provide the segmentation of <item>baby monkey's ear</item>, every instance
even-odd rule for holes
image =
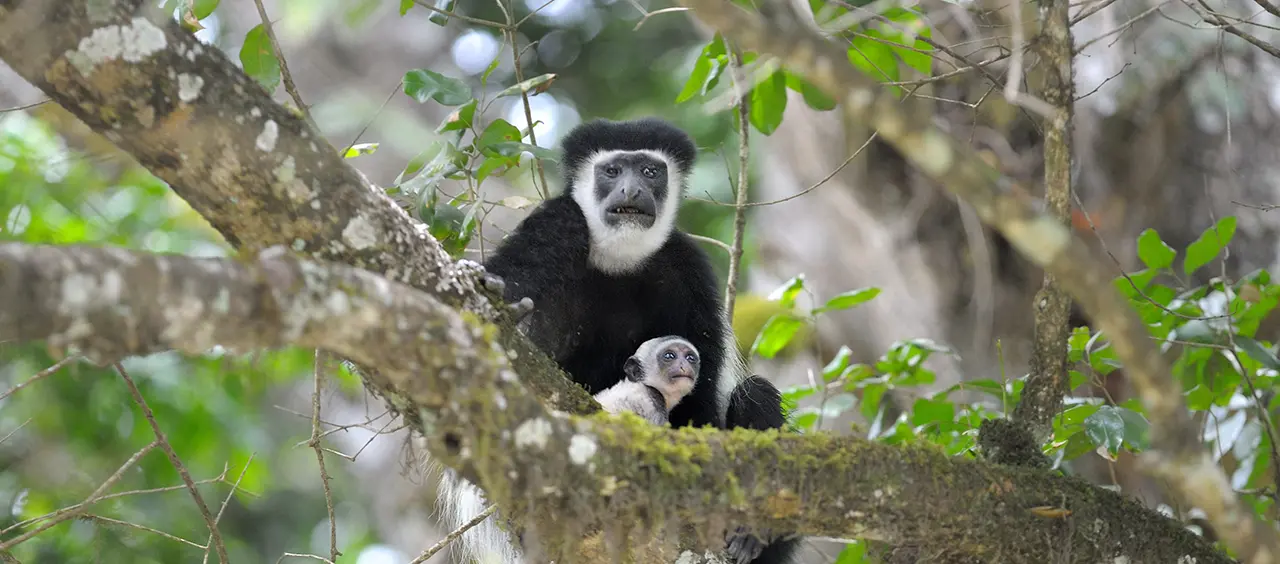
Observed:
[[[626,379],[635,382],[642,382],[644,379],[644,372],[641,362],[634,356],[628,358],[624,363],[623,369]]]

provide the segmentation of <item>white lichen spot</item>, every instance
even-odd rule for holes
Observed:
[[[245,117],[242,115],[237,115],[232,119],[238,124],[243,125],[245,122]]]
[[[696,564],[699,560],[697,554],[688,550],[684,550],[679,556],[674,564]]]
[[[344,315],[348,313],[350,305],[349,299],[347,295],[341,292],[333,292],[326,300],[326,305],[331,314]]]
[[[254,145],[260,150],[266,152],[272,151],[275,147],[276,142],[278,138],[278,125],[272,120],[267,120],[262,131],[257,138]]]
[[[601,495],[606,496],[611,496],[616,492],[619,486],[619,482],[615,476],[607,476],[602,479],[602,485],[600,491]]]
[[[515,444],[517,448],[524,448],[532,446],[538,449],[544,449],[549,440],[552,430],[551,423],[540,417],[528,420],[520,424],[515,431]]]
[[[74,51],[69,51],[66,56],[73,66],[83,74],[88,75],[101,63],[121,59],[131,63],[141,62],[148,56],[166,47],[166,40],[162,30],[143,17],[134,17],[127,26],[110,25],[95,29],[89,36],[82,39]]]
[[[320,201],[315,199],[313,199],[310,203],[310,207],[314,210],[319,210],[322,206]]]
[[[498,409],[503,410],[507,407],[507,402],[504,396],[500,392],[495,394],[495,405]]]
[[[1123,555],[1119,555],[1114,558],[1112,564],[1130,564],[1130,560],[1127,556]]]
[[[1198,559],[1193,556],[1189,555],[1183,555],[1178,558],[1177,564],[1198,564]]]
[[[66,310],[74,311],[82,309],[88,306],[91,300],[91,289],[94,285],[94,280],[89,276],[78,273],[72,273],[63,280],[61,298],[62,304]]]
[[[882,498],[884,494],[883,490],[879,489],[877,489],[873,492],[873,496],[878,499]]]
[[[203,85],[203,78],[199,76],[186,73],[180,73],[177,78],[179,87],[178,94],[179,100],[184,103],[190,103],[198,98]]]
[[[579,466],[584,465],[592,459],[597,451],[598,447],[596,442],[592,437],[582,434],[575,434],[570,441],[568,452],[571,462]]]
[[[293,242],[291,246],[295,252],[299,252],[303,251],[306,247],[306,242],[300,238],[296,238]]]
[[[250,115],[255,118],[260,117],[262,114],[260,108],[255,107],[250,110]]]
[[[212,305],[213,311],[220,314],[225,314],[229,312],[230,308],[230,291],[226,288],[221,288]]]
[[[362,214],[351,219],[342,232],[342,237],[343,241],[354,250],[361,250],[375,246],[378,242],[377,232],[372,223]]]

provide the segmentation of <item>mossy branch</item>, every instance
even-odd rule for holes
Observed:
[[[503,317],[476,285],[479,269],[470,261],[454,262],[420,222],[414,220],[339,155],[324,139],[316,138],[301,115],[275,103],[267,92],[218,50],[202,44],[152,3],[135,0],[46,2],[26,0],[0,4],[0,57],[16,72],[168,184],[238,250],[249,254],[280,244],[305,257],[362,267],[428,292],[450,306],[464,309],[490,322]],[[513,363],[532,389],[556,408],[573,413],[590,413],[600,408],[585,391],[571,383],[557,366],[508,324],[502,324],[502,345],[515,353]]]
[[[1106,334],[1144,405],[1152,426],[1152,450],[1144,454],[1144,469],[1164,480],[1176,498],[1188,505],[1202,508],[1225,542],[1247,562],[1270,562],[1280,555],[1280,534],[1243,504],[1200,440],[1200,435],[1166,363],[1134,310],[1110,283],[1109,266],[1098,258],[1056,218],[1040,212],[1030,192],[985,163],[971,148],[934,126],[927,113],[907,113],[894,94],[847,63],[845,51],[823,37],[788,0],[764,0],[757,11],[745,10],[729,0],[679,0],[700,19],[742,47],[778,58],[785,67],[802,75],[841,103],[841,109],[850,120],[873,128],[919,170],[973,206],[983,222],[996,228],[1025,256],[1046,270],[1083,308],[1098,329]]]
[[[403,412],[418,414],[429,450],[441,461],[482,486],[505,512],[537,524],[539,537],[570,546],[588,530],[665,526],[671,521],[710,531],[731,522],[822,536],[871,538],[942,553],[1012,562],[1041,562],[1045,555],[1063,551],[1098,562],[1124,556],[1132,561],[1173,562],[1189,555],[1201,563],[1229,561],[1179,524],[1120,496],[1076,480],[1029,469],[998,466],[950,456],[931,446],[891,446],[852,437],[659,427],[632,417],[568,416],[547,411],[515,374],[492,326],[429,295],[361,269],[298,259],[275,247],[248,261],[167,256],[78,246],[40,246],[0,243],[0,341],[38,341],[103,362],[172,349],[199,355],[216,344],[240,352],[291,345],[332,351],[376,369],[367,382]]]

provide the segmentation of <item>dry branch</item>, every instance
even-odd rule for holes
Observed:
[[[52,2],[25,0],[0,4],[0,60],[167,183],[239,251],[249,253],[280,244],[304,256],[366,268],[428,292],[450,305],[467,310],[491,322],[501,315],[477,288],[478,265],[469,261],[454,262],[421,223],[415,221],[350,165],[323,139],[317,138],[299,115],[273,102],[270,96],[219,51],[204,45],[151,3],[138,0]],[[528,385],[557,408],[576,413],[594,412],[599,406],[513,328],[503,324],[503,342]]]
[[[1006,562],[1041,562],[1044,555],[1066,551],[1098,561],[1124,556],[1135,562],[1172,562],[1189,555],[1201,563],[1229,561],[1196,535],[1137,503],[1080,481],[1026,468],[1005,467],[949,456],[932,446],[891,446],[852,437],[658,427],[633,418],[573,417],[548,412],[512,372],[490,328],[424,293],[352,267],[304,261],[271,249],[252,261],[150,255],[113,249],[0,244],[0,340],[45,340],[56,347],[73,347],[89,358],[110,359],[171,349],[198,355],[217,343],[235,352],[291,345],[333,351],[375,368],[379,379],[370,383],[402,410],[420,415],[431,454],[482,486],[505,513],[537,525],[540,538],[573,539],[601,523],[657,524],[668,518],[714,530],[728,521],[828,537],[867,537],[948,554],[993,558]],[[1035,518],[1032,509],[1045,506],[1066,507],[1068,519]]]
[[[799,73],[842,103],[842,109],[852,121],[872,127],[918,169],[972,205],[983,222],[998,229],[1021,253],[1046,270],[1080,305],[1110,340],[1140,398],[1151,422],[1153,449],[1144,455],[1147,469],[1165,480],[1180,501],[1203,509],[1224,540],[1246,562],[1273,562],[1280,554],[1280,536],[1273,527],[1257,518],[1238,498],[1225,475],[1204,448],[1176,382],[1134,310],[1110,283],[1107,264],[1099,260],[1058,220],[1038,211],[1035,199],[1023,188],[985,163],[973,150],[935,127],[926,113],[907,114],[891,91],[879,85],[847,63],[844,51],[818,34],[787,1],[761,2],[759,12],[749,12],[726,0],[681,0],[696,16],[739,45],[779,58],[784,66]]]

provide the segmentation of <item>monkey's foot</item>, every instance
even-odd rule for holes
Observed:
[[[504,295],[506,285],[504,280],[500,277],[491,273],[485,272],[480,280],[481,285],[486,289],[500,296]]]
[[[534,304],[531,298],[525,297],[518,301],[507,304],[514,321],[518,324],[525,319],[534,309]]]
[[[759,556],[767,545],[766,541],[752,534],[746,532],[746,527],[738,527],[733,534],[728,537],[727,542],[726,553],[734,564],[747,564]]]

